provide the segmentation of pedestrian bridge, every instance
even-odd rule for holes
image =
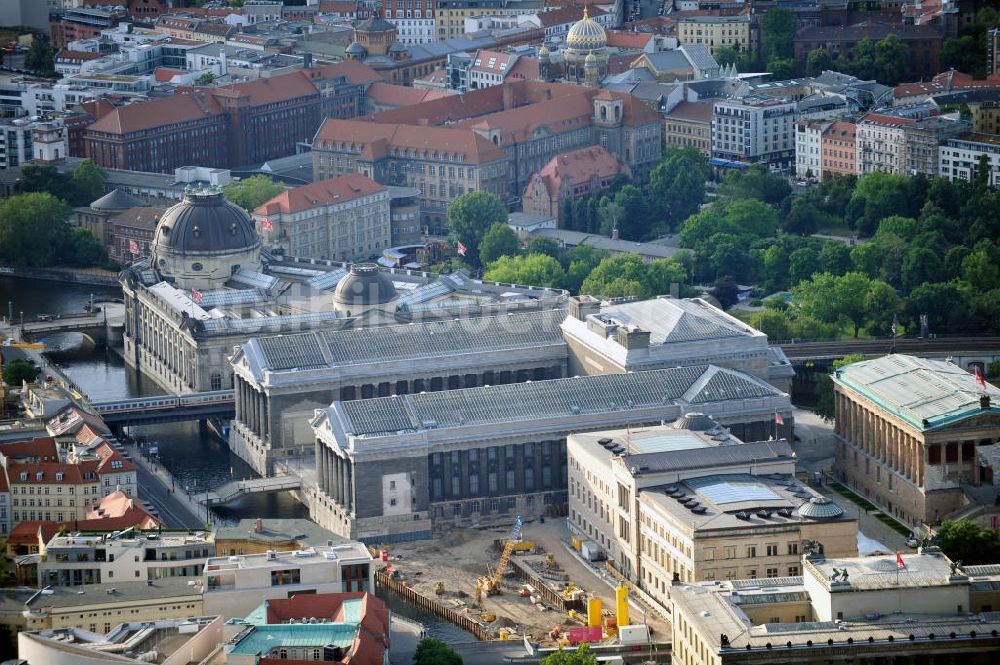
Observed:
[[[23,323],[20,327],[20,336],[26,340],[38,340],[58,333],[79,332],[90,337],[95,341],[103,342],[106,338],[106,314],[102,313],[54,317],[47,320],[41,320]]]
[[[199,500],[207,506],[223,505],[246,495],[294,490],[301,488],[301,478],[293,475],[282,475],[255,479],[232,481],[224,484],[204,494]]]
[[[176,395],[171,395],[98,402],[92,402],[93,409],[109,425],[129,425],[196,420],[218,417],[231,417],[235,415],[234,390],[218,390]]]

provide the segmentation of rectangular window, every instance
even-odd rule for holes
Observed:
[[[778,569],[776,568],[767,568],[766,571],[766,577],[769,578],[776,578],[778,575]]]

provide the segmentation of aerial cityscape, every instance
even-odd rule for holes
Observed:
[[[464,665],[994,664],[1000,655],[1000,7],[994,0],[0,0],[0,664],[5,665]]]

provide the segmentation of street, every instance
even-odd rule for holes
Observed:
[[[142,458],[142,453],[134,446],[128,446],[129,452],[137,468],[137,478],[140,498],[149,502],[159,511],[160,517],[168,527],[182,528],[187,527],[199,527],[205,524],[206,520],[203,516],[196,515],[187,504],[179,495],[170,493],[164,479],[151,471],[149,467],[150,463]],[[183,488],[179,488],[180,493],[184,492]]]

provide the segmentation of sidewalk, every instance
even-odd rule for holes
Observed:
[[[147,459],[142,449],[135,442],[122,442],[128,448],[133,462],[142,467],[162,486],[163,493],[172,501],[178,504],[188,512],[203,520],[207,510],[198,498],[205,495],[199,494],[191,495],[182,487],[178,486],[172,475],[161,464]]]

